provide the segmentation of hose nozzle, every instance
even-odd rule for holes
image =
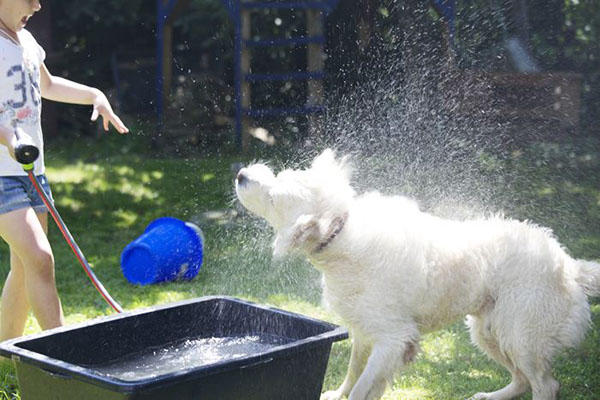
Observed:
[[[15,128],[14,132],[17,140],[17,144],[14,148],[15,157],[17,161],[21,164],[23,164],[23,168],[27,170],[33,168],[33,163],[39,156],[39,150],[37,146],[33,143],[30,137],[26,134],[19,128]],[[27,168],[30,164],[32,168]]]

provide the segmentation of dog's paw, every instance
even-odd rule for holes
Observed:
[[[320,400],[340,400],[344,398],[340,391],[338,390],[334,391],[330,391],[326,392],[321,395]]]

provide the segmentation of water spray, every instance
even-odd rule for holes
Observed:
[[[27,173],[30,180],[46,206],[50,212],[54,220],[70,248],[71,248],[93,285],[109,305],[118,313],[122,313],[123,309],[110,295],[96,276],[92,270],[91,267],[60,216],[53,203],[40,184],[34,173],[34,161],[39,157],[39,149],[31,142],[29,137],[19,134],[18,130],[15,126],[14,132],[17,142],[14,151],[16,159]]]

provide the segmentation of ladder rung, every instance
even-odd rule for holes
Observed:
[[[243,111],[245,115],[253,117],[278,116],[291,115],[303,115],[308,114],[319,113],[325,111],[325,107],[321,105],[316,105],[314,106],[310,106],[290,108],[281,108],[259,109],[244,109]]]
[[[241,1],[240,4],[242,8],[251,9],[322,9],[329,10],[332,6],[326,2],[320,1],[294,2],[276,2],[272,1],[262,2],[247,2]]]
[[[279,73],[251,74],[245,74],[245,80],[249,82],[270,81],[279,81],[302,80],[315,80],[324,79],[325,73],[321,71],[317,72],[301,72]]]
[[[246,40],[244,44],[248,47],[262,47],[277,46],[294,45],[298,45],[314,43],[325,43],[325,38],[322,36],[307,37],[301,36],[303,37],[287,38],[277,38],[258,40]]]

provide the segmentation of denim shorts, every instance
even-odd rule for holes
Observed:
[[[37,191],[27,176],[0,176],[0,214],[4,214],[16,210],[29,207],[33,208],[35,212],[39,213],[48,211]],[[46,176],[42,174],[37,176],[39,182],[50,199],[52,199],[50,187]]]

